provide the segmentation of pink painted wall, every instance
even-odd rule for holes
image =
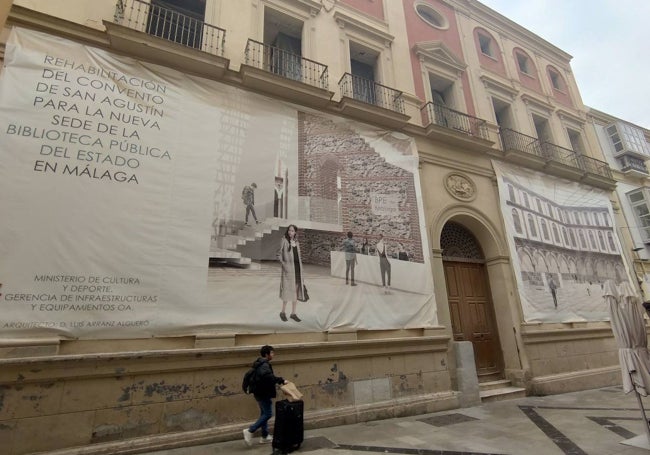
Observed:
[[[515,66],[517,70],[521,84],[525,87],[538,93],[543,94],[540,81],[537,76],[538,72],[533,60],[527,52],[520,48],[514,48],[512,56],[515,62]],[[520,53],[528,57],[529,74],[524,73],[520,71],[519,66],[517,59],[517,53]]]
[[[503,61],[501,50],[498,45],[493,35],[483,28],[479,27],[475,28],[473,33],[475,46],[476,51],[478,55],[481,67],[489,71],[497,74],[505,78],[506,74],[505,65]],[[492,49],[495,56],[491,57],[482,53],[478,35],[479,31],[484,35],[490,37],[492,41]]]
[[[574,107],[573,103],[568,91],[568,87],[565,79],[561,74],[559,70],[548,64],[545,74],[549,81],[549,85],[552,91],[554,99],[560,103],[568,107]],[[561,89],[559,90],[553,87],[550,75],[552,69],[558,76],[560,80],[560,85]]]
[[[419,42],[436,41],[440,39],[461,61],[465,61],[455,15],[454,10],[439,0],[428,0],[428,4],[445,18],[449,26],[446,30],[441,30],[430,25],[418,16],[413,5],[414,0],[402,0],[404,7],[408,42],[411,54],[412,69],[416,94],[422,101],[426,101],[424,83],[422,79],[421,68],[418,58],[413,49],[414,45]],[[471,115],[475,115],[475,109],[466,71],[461,77],[466,105],[466,112]],[[459,110],[464,110],[461,105]]]
[[[377,19],[384,20],[383,4],[382,0],[342,0],[341,2],[350,6],[368,15]]]

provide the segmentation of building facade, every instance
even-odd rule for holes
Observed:
[[[11,319],[0,339],[0,441],[11,455],[93,444],[115,453],[236,438],[258,409],[240,389],[241,377],[265,342],[276,346],[275,372],[294,381],[306,397],[306,426],[313,427],[457,408],[481,401],[481,387],[515,386],[529,394],[552,394],[619,383],[616,347],[600,294],[604,280],[620,283],[645,274],[645,250],[630,250],[645,243],[640,200],[645,200],[644,165],[648,132],[584,107],[570,64],[571,56],[475,0],[118,0],[54,2],[17,0],[5,6],[3,96],[16,106],[3,112],[3,134],[27,154],[39,140],[28,174],[16,173],[26,201],[36,204],[30,177],[43,200],[40,213],[55,205],[70,216],[53,215],[49,238],[34,229],[19,237],[20,222],[3,232],[11,258],[23,258],[24,282],[4,267],[3,304]],[[276,248],[289,224],[299,225],[299,264],[311,301],[278,300]],[[346,259],[339,246],[349,230],[357,242],[356,289],[345,285]],[[32,265],[44,250],[51,271],[67,262],[98,271],[44,272]],[[612,124],[619,136],[635,146],[625,155],[606,148]],[[111,293],[133,298],[108,310],[85,307]],[[86,131],[95,141],[66,149],[63,138]],[[99,163],[87,175],[105,186],[86,183],[84,160]],[[289,326],[277,316],[286,311],[303,319]],[[5,206],[27,218],[30,212],[17,202]],[[71,217],[86,228],[60,230]],[[147,232],[148,214],[161,221]],[[254,199],[240,197],[244,186],[254,193]],[[120,178],[120,189],[101,190]],[[15,149],[0,151],[19,162]],[[68,284],[78,290],[50,292]],[[377,256],[384,250],[389,268]]]

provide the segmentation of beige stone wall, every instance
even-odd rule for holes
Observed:
[[[618,349],[608,322],[600,323],[581,323],[525,325],[523,329],[524,344],[530,363],[530,373],[529,392],[536,395],[543,395],[560,393],[619,384],[621,380],[621,372],[618,362]]]
[[[182,432],[179,441],[236,437],[242,428],[257,417],[258,409],[254,399],[241,392],[241,377],[258,354],[259,346],[147,351],[107,354],[64,355],[0,360],[0,444],[3,454],[14,455],[91,444],[112,443],[117,452],[123,439],[137,438],[130,443],[156,447],[167,434]],[[275,373],[298,384],[304,395],[307,426],[337,424],[458,407],[458,396],[452,392],[447,355],[448,337],[413,333],[411,337],[385,338],[378,332],[380,339],[281,344],[276,343]],[[358,338],[351,333],[344,338]]]

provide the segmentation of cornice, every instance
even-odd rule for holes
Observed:
[[[498,79],[489,74],[482,72],[479,78],[483,83],[486,88],[491,87],[508,95],[513,99],[516,97],[519,92],[516,88],[511,85],[509,85],[505,82]]]
[[[527,29],[476,0],[445,0],[443,1],[456,10],[460,10],[466,15],[485,26],[489,30],[494,30],[503,35],[507,36],[515,42],[525,43],[530,50],[543,53],[548,60],[556,63],[563,68],[567,66],[573,57],[566,52]]]
[[[285,9],[290,11],[299,10],[305,18],[318,15],[323,6],[321,2],[317,0],[294,0],[290,1],[284,0],[263,0],[263,3],[265,3],[275,7]]]
[[[561,120],[564,116],[569,120],[574,122],[582,126],[586,123],[586,112],[582,111],[573,112],[557,106],[556,111]]]
[[[548,111],[551,113],[555,110],[555,106],[547,101],[530,94],[531,93],[522,93],[520,97],[525,104],[532,104],[538,107]]]
[[[104,31],[81,25],[77,23],[58,18],[13,4],[7,18],[6,25],[24,27],[85,43],[93,46],[105,48],[109,47],[110,43],[108,37]]]
[[[396,38],[386,31],[388,27],[387,23],[375,19],[368,16],[361,16],[350,9],[342,7],[342,5],[337,5],[333,17],[337,23],[341,28],[350,28],[357,31],[357,32],[370,38],[374,41],[381,42],[388,48]]]
[[[482,176],[488,178],[494,178],[495,176],[494,170],[490,166],[489,168],[471,164],[467,162],[450,159],[437,155],[422,152],[418,149],[418,156],[420,163],[432,164],[448,168],[452,170],[468,172],[470,174]],[[492,164],[488,159],[488,163]]]

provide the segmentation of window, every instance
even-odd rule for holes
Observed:
[[[644,242],[650,243],[650,210],[644,189],[637,189],[626,194],[634,212],[638,229]]]
[[[541,227],[543,236],[545,240],[550,240],[549,233],[547,226],[547,224],[545,220],[541,220]]]
[[[592,231],[589,231],[589,238],[591,246],[592,249],[597,250],[597,247],[594,235]]]
[[[417,2],[415,5],[415,9],[418,16],[424,21],[435,28],[442,29],[447,29],[449,25],[445,17],[437,11],[431,6],[426,3],[422,2]]]
[[[581,248],[586,249],[588,248],[584,234],[581,229],[581,231],[579,231],[579,239]]]
[[[559,232],[556,224],[553,224],[552,227],[554,239],[556,243],[560,243],[561,241],[559,236]]]
[[[607,236],[608,242],[610,249],[610,251],[615,252],[616,252],[616,248],[612,232],[607,232]]]
[[[551,128],[550,128],[548,119],[537,115],[532,113],[532,117],[538,139],[543,142],[553,142],[551,132]]]
[[[495,58],[495,56],[492,47],[492,39],[488,36],[482,33],[478,33],[479,46],[482,53],[490,57]]]
[[[562,231],[565,245],[568,246],[570,246],[569,240],[566,228],[562,227]]]
[[[535,221],[532,215],[530,214],[529,214],[527,220],[528,218],[528,224],[531,237],[537,237],[537,232],[535,224]]]
[[[528,193],[523,193],[524,199],[524,205],[528,208],[530,208],[529,198],[527,194]]]
[[[584,150],[581,134],[581,132],[568,128],[566,130],[573,151],[579,154],[583,154]]]
[[[510,104],[500,99],[492,97],[492,103],[495,116],[495,120],[500,128],[515,129],[515,123],[513,114],[512,109]]]
[[[521,225],[521,221],[519,217],[518,211],[516,209],[512,209],[513,224],[516,232],[520,234],[523,234],[522,226]]]
[[[511,202],[516,202],[514,189],[512,185],[508,184],[508,190],[509,198]]]
[[[643,156],[650,156],[650,144],[646,141],[645,136],[642,130],[631,125],[620,122],[606,127],[606,131],[617,153],[628,151],[634,152]]]
[[[570,228],[569,233],[571,244],[571,246],[575,248],[577,245],[574,231],[571,229]]]
[[[564,91],[564,84],[562,78],[558,72],[554,69],[553,68],[549,68],[548,70],[549,78],[551,82],[552,87],[556,90],[560,91]]]
[[[601,248],[601,251],[607,251],[606,246],[604,241],[604,237],[602,231],[599,231],[598,234],[599,243]]]
[[[516,52],[516,58],[519,70],[521,72],[528,75],[532,75],[530,70],[530,66],[529,59],[527,56],[522,53],[518,52]]]

